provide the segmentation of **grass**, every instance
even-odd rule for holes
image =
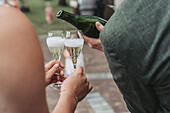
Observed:
[[[58,4],[58,0],[44,1],[46,0],[25,0],[25,6],[28,6],[30,8],[30,12],[29,13],[25,13],[26,15],[31,21],[36,31],[36,32],[38,35],[47,34],[48,31],[55,30],[64,29],[63,22],[62,20],[58,19],[55,17],[54,19],[54,23],[52,25],[48,25],[45,18],[45,9],[47,2],[50,2],[53,8],[53,9],[55,16],[57,12],[62,9],[66,11],[73,12],[73,9],[72,8],[68,6],[64,7],[65,6],[59,6]],[[66,30],[71,29],[76,29],[73,26],[67,23],[64,25],[66,26]],[[67,5],[69,2],[69,0],[67,0]]]

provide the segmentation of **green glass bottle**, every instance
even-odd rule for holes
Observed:
[[[77,15],[67,12],[63,10],[61,10],[57,13],[56,17],[57,15],[57,18],[64,20],[69,23],[76,27],[77,29],[82,30],[82,31],[84,34],[85,35],[92,38],[99,38],[99,33],[100,33],[97,29],[95,25],[95,21],[96,23],[97,21],[101,23],[103,25],[104,25],[108,22],[107,21],[99,17],[93,16]]]

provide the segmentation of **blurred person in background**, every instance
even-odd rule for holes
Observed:
[[[105,19],[106,20],[107,20],[111,17],[114,12],[114,10],[108,6],[110,5],[114,5],[114,4],[113,0],[95,0],[96,6],[95,12],[95,16],[97,16]]]
[[[114,5],[114,4],[113,0],[104,0],[105,7],[104,8],[104,18],[105,20],[109,20],[109,19],[112,15],[114,12],[114,10],[107,5]]]
[[[0,52],[1,50],[0,59],[0,84],[1,82],[0,89],[0,113],[49,113],[47,105],[45,90],[46,86],[47,86],[51,83],[64,80],[61,89],[60,97],[58,102],[53,111],[53,113],[74,113],[78,103],[91,91],[92,87],[88,81],[83,71],[83,67],[78,67],[72,72],[70,76],[65,79],[63,71],[64,66],[61,62],[57,65],[55,60],[51,61],[44,66],[44,61],[42,52],[40,44],[36,33],[31,23],[25,15],[20,11],[15,8],[11,7],[7,7],[0,5],[0,26],[1,24],[0,31]],[[55,75],[56,72],[60,73],[59,78]]]
[[[54,15],[53,10],[53,9],[50,3],[47,3],[45,10],[46,16],[46,20],[49,25],[53,24]]]
[[[95,0],[78,0],[79,7],[80,15],[86,15],[93,16],[95,13],[96,3],[95,5]]]
[[[74,14],[80,15],[79,6],[78,0],[70,0],[70,3],[69,4],[73,9]]]
[[[95,16],[97,16],[103,18],[104,18],[104,14],[105,4],[105,0],[95,0],[96,8],[95,12]]]
[[[120,5],[115,12],[104,26],[98,22],[96,22],[96,26],[100,32],[100,38],[97,39],[84,36],[84,40],[88,43],[90,47],[104,52],[107,59],[108,64],[114,80],[123,96],[125,102],[128,108],[131,113],[170,113],[170,0],[124,0]]]

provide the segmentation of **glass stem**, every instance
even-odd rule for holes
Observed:
[[[76,64],[74,64],[74,69],[76,69]]]

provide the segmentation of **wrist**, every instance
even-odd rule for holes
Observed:
[[[65,91],[61,91],[60,96],[61,94],[60,98],[63,99],[67,100],[68,101],[72,104],[76,106],[77,106],[78,102],[78,100],[75,94],[70,91],[69,91],[63,90]]]
[[[53,112],[54,113],[74,113],[74,112],[76,108],[78,103],[75,101],[74,96],[73,94],[69,92],[64,91],[60,93],[60,97],[58,102]]]

